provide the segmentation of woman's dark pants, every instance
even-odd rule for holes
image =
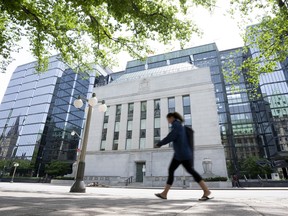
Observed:
[[[169,167],[169,176],[167,182],[168,185],[172,185],[174,180],[174,173],[177,168],[182,164],[184,168],[185,168],[187,172],[193,176],[194,180],[198,183],[203,180],[201,176],[192,168],[192,165],[190,160],[186,160],[180,161],[173,158]]]

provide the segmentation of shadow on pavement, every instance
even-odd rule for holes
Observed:
[[[266,215],[258,212],[253,208],[243,203],[239,203],[229,200],[219,200],[215,199],[204,202],[199,202],[196,200],[162,200],[151,198],[141,198],[117,197],[113,197],[106,195],[97,194],[97,195],[90,194],[87,196],[71,194],[71,199],[67,193],[59,193],[51,197],[39,197],[39,193],[31,192],[31,196],[27,195],[27,190],[25,196],[21,197],[5,196],[1,195],[0,210],[0,216],[37,216],[41,215],[50,216],[64,216],[109,215],[165,215],[169,216],[176,215],[214,216],[232,215],[235,216],[239,215],[243,216]],[[270,216],[281,216],[276,212],[275,214],[272,213],[266,214]]]

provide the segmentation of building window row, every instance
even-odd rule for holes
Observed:
[[[126,144],[125,148],[126,150],[130,150],[132,145],[132,139],[133,123],[134,106],[134,103],[129,103],[128,106],[128,116],[127,129],[126,140]]]
[[[147,112],[147,101],[143,101],[142,103],[141,101],[141,112],[140,129],[140,136],[139,145],[139,149],[144,149],[146,145],[146,128]]]
[[[160,103],[160,99],[156,99],[155,101],[154,99],[154,143],[158,143],[160,141],[161,137],[161,118]]]
[[[160,142],[161,138],[161,99],[154,99],[154,105],[153,134],[154,143]],[[147,117],[147,101],[142,101],[141,103],[140,122],[139,149],[143,149],[146,147]],[[130,150],[132,147],[133,122],[134,110],[134,103],[129,103],[128,106],[127,125],[125,145],[125,150]],[[116,105],[114,132],[112,150],[118,150],[119,139],[120,125],[121,113],[122,105]],[[189,94],[182,97],[183,110],[183,114],[186,126],[192,127],[191,107],[190,98]],[[104,120],[102,134],[100,150],[103,151],[107,149],[105,147],[106,143],[108,126],[109,116],[109,112],[106,112],[104,116]],[[175,112],[176,108],[176,104],[175,97],[169,97],[168,100],[168,112]]]

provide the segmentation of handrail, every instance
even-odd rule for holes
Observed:
[[[125,186],[127,186],[133,182],[133,176],[130,176],[129,178],[125,180]]]

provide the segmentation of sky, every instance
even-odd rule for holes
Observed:
[[[241,31],[237,24],[239,20],[230,18],[227,14],[227,10],[229,7],[229,1],[225,0],[218,0],[217,5],[213,12],[208,11],[200,8],[194,9],[191,15],[193,19],[203,33],[202,37],[192,36],[191,41],[187,44],[185,48],[201,45],[214,42],[217,44],[219,50],[223,50],[228,49],[239,47],[243,45],[243,41],[241,35]],[[8,84],[12,74],[16,67],[23,64],[28,63],[35,60],[29,51],[29,44],[28,40],[24,38],[21,42],[22,49],[17,53],[13,53],[13,58],[15,59],[9,66],[6,73],[0,73],[0,100],[1,102],[5,92]],[[119,66],[113,69],[113,71],[119,71],[124,69],[126,65],[127,61],[133,59],[127,54],[120,53],[118,61],[119,61]],[[157,54],[163,53],[179,49],[179,45],[176,43],[169,46],[164,47],[162,44],[157,47]]]

